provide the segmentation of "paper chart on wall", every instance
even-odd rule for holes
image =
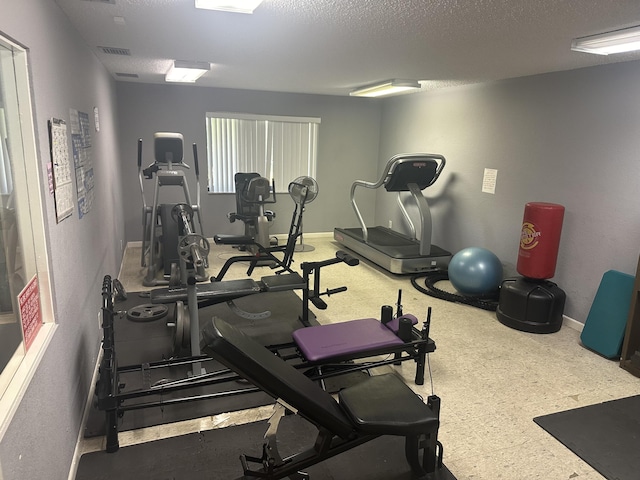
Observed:
[[[50,149],[53,180],[53,192],[55,201],[56,219],[58,223],[72,215],[74,205],[71,169],[68,153],[67,132],[66,124],[63,120],[52,118],[48,123],[49,129]]]
[[[89,123],[89,114],[70,109],[70,120],[72,144],[76,179],[76,187],[78,199],[78,208],[79,218],[81,218],[91,210],[94,197],[94,171],[92,161],[92,150]]]

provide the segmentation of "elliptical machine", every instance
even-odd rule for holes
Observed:
[[[185,283],[187,269],[194,269],[196,281],[203,281],[207,279],[205,270],[208,264],[209,243],[204,236],[200,211],[200,191],[197,146],[193,143],[193,152],[196,182],[196,204],[192,203],[184,170],[191,168],[183,162],[183,134],[157,131],[154,135],[154,153],[155,161],[146,168],[142,169],[142,139],[138,139],[138,174],[143,206],[142,216],[143,232],[141,259],[141,267],[146,267],[147,271],[143,281],[144,286],[179,285]],[[182,187],[185,203],[159,203],[160,189],[167,186]],[[146,204],[143,177],[152,180],[155,174],[155,180],[153,201],[151,205]],[[156,278],[159,270],[163,270],[163,279]],[[197,215],[197,225],[193,220]]]

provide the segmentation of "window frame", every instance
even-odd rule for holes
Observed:
[[[15,82],[15,98],[17,102],[17,111],[7,115],[12,115],[13,127],[19,125],[20,141],[16,142],[21,148],[22,152],[21,166],[24,170],[19,173],[13,172],[14,185],[24,190],[17,193],[19,197],[17,201],[21,208],[19,214],[20,231],[24,241],[33,242],[34,265],[38,281],[41,313],[43,324],[29,348],[25,352],[24,341],[20,343],[13,356],[0,374],[0,440],[2,439],[43,357],[57,327],[54,318],[48,255],[46,244],[44,207],[41,189],[42,176],[36,140],[35,115],[32,102],[32,86],[29,68],[29,49],[0,31],[0,45],[13,52],[12,59]],[[32,236],[25,238],[25,232],[30,232]],[[26,278],[27,283],[32,278]]]

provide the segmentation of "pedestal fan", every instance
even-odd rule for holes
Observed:
[[[305,245],[303,241],[302,230],[302,214],[307,203],[310,203],[317,197],[319,190],[316,180],[308,176],[301,176],[292,181],[288,187],[288,191],[291,197],[296,204],[296,211],[299,211],[300,218],[299,233],[300,243],[295,247],[295,251],[313,251],[314,247],[309,245]]]

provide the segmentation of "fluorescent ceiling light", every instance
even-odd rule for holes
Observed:
[[[262,3],[262,0],[195,0],[195,8],[214,10],[233,12],[239,13],[252,14],[255,9]]]
[[[610,32],[594,35],[578,38],[573,40],[571,46],[571,50],[576,51],[602,55],[606,55],[640,50],[640,26],[637,26]]]
[[[170,82],[193,83],[204,74],[210,70],[210,64],[207,62],[189,62],[176,60],[171,68],[167,73],[165,77],[165,81]]]
[[[349,93],[351,96],[374,97],[386,96],[422,88],[419,82],[412,80],[389,80],[377,84],[361,87]]]

